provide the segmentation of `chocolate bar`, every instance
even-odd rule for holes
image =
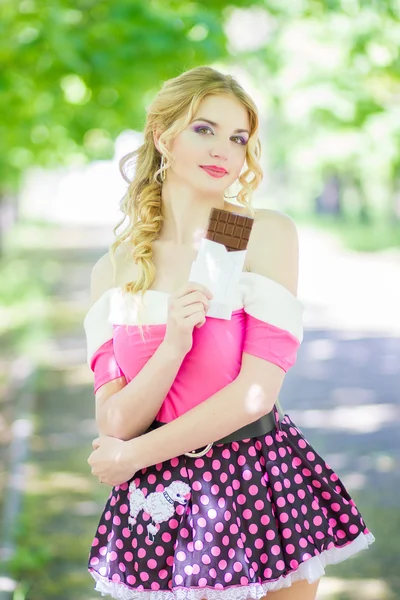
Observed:
[[[244,216],[221,209],[211,208],[207,231],[205,238],[224,245],[229,252],[236,251],[242,251],[247,249],[249,239],[254,220],[253,218]]]

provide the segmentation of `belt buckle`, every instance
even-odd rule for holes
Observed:
[[[202,450],[198,452],[193,452],[195,451],[183,453],[185,454],[184,455],[188,457],[193,458],[201,457],[208,453],[208,452],[211,448],[213,445],[213,443],[210,443]]]

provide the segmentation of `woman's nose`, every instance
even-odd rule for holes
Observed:
[[[210,151],[210,155],[214,157],[218,157],[219,159],[226,160],[228,157],[228,145],[224,142],[220,142],[218,143],[214,143]]]

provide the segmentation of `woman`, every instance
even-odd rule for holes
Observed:
[[[89,567],[99,592],[123,599],[139,598],[201,600],[205,598],[238,600],[268,596],[277,600],[314,600],[324,565],[346,559],[375,541],[338,476],[313,449],[287,414],[281,412],[277,399],[286,371],[294,364],[302,336],[302,305],[297,298],[298,240],[296,227],[290,217],[272,210],[252,210],[250,196],[261,180],[257,107],[234,78],[202,66],[166,82],[148,110],[143,146],[122,161],[123,174],[133,158],[136,162],[135,174],[121,207],[129,225],[93,268],[91,286],[93,304],[85,319],[89,363],[95,375],[96,418],[100,433],[88,461],[99,481],[114,486],[105,507],[90,554]],[[236,295],[230,320],[206,317],[212,295],[204,286],[188,281],[191,265],[196,256],[212,207],[255,218]],[[225,191],[234,183],[239,182],[238,206],[225,201]]]

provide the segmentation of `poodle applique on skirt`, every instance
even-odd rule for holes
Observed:
[[[340,562],[368,547],[374,540],[354,502],[337,475],[316,452],[287,414],[271,432],[259,437],[226,444],[216,444],[202,458],[191,458],[183,455],[139,471],[131,481],[113,488],[101,518],[89,557],[89,570],[96,581],[96,590],[117,599],[126,600],[144,598],[151,600],[227,600],[260,599],[268,593],[290,585],[303,578],[311,583],[323,576],[325,565]]]

